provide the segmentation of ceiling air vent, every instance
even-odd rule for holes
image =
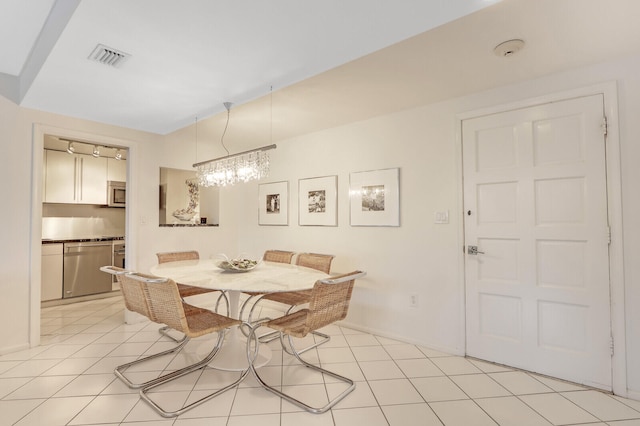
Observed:
[[[89,56],[88,59],[101,63],[108,66],[116,67],[120,67],[131,55],[115,49],[105,46],[99,43]]]

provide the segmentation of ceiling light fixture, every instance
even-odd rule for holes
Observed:
[[[74,142],[69,141],[68,144],[67,150],[65,151],[70,154],[74,154],[75,152],[75,147],[73,143]]]
[[[92,155],[93,157],[98,158],[100,155],[99,147],[96,145],[95,144],[93,150]]]
[[[234,154],[230,154],[224,143],[224,137],[228,127],[232,103],[225,101],[224,105],[227,111],[227,118],[224,130],[221,137],[221,144],[227,153],[226,156],[192,164],[196,169],[198,182],[200,186],[204,187],[232,185],[238,183],[261,179],[268,176],[270,163],[268,151],[277,147],[273,144],[263,147]]]
[[[122,154],[120,150],[121,149],[116,149],[115,156],[114,155],[115,160],[121,160],[122,158]]]

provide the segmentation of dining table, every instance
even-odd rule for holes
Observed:
[[[171,279],[176,282],[226,292],[229,302],[229,317],[238,318],[240,307],[240,297],[243,292],[249,292],[268,293],[298,291],[311,289],[317,280],[321,280],[330,276],[326,273],[310,268],[291,264],[263,261],[259,262],[253,269],[244,271],[232,271],[219,268],[214,259],[200,259],[196,260],[185,260],[162,263],[152,267],[150,271],[153,275]],[[246,339],[237,325],[228,332],[223,346],[211,365],[212,368],[228,371],[244,371],[248,368]],[[271,351],[267,345],[260,345],[254,364],[257,368],[266,364],[271,360]]]

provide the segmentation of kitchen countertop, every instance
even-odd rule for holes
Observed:
[[[94,242],[107,241],[124,240],[124,236],[100,236],[98,237],[76,238],[45,239],[42,239],[42,244],[70,243],[75,242]]]

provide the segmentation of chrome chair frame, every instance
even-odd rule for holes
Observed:
[[[177,341],[178,345],[170,349],[135,360],[131,362],[119,365],[114,370],[114,374],[131,389],[138,389],[150,385],[163,378],[163,376],[143,382],[137,383],[130,380],[124,373],[129,367],[179,351],[188,343],[189,339],[186,335],[179,341]],[[133,271],[128,270],[113,266],[102,266],[100,270],[110,274],[115,275],[122,289],[128,283],[123,283],[122,276],[134,274]],[[137,307],[132,302],[128,300],[128,295],[126,291],[122,290],[126,308],[132,311],[149,318],[148,308]],[[142,293],[141,288],[139,293]]]
[[[274,249],[269,249],[264,252],[262,259],[264,261],[279,263],[290,264],[296,253],[291,251],[278,250]],[[246,300],[241,304],[239,312],[239,318],[242,319],[246,308],[253,299],[257,299],[253,304],[249,313],[248,322],[250,322],[252,313],[256,305],[266,294],[258,292],[245,292],[248,296]],[[240,327],[243,334],[247,337],[249,333],[242,327]],[[266,333],[270,335],[275,334],[272,332]]]

